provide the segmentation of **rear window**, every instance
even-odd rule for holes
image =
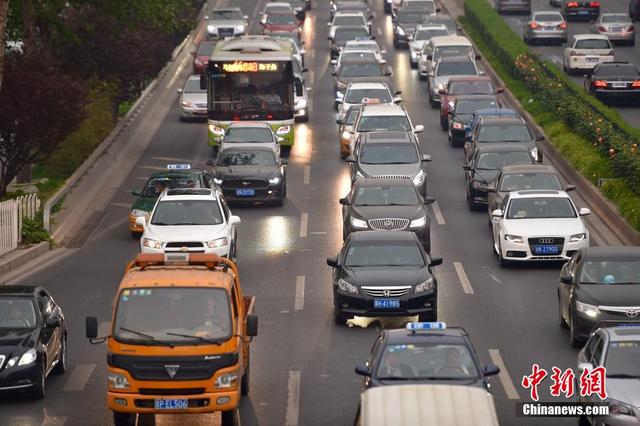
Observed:
[[[495,94],[495,89],[491,81],[465,81],[463,82],[450,82],[448,93],[456,95],[471,94]]]
[[[594,75],[598,77],[628,77],[635,78],[640,76],[640,71],[633,65],[630,64],[626,65],[601,65],[596,68]]]
[[[555,13],[540,13],[534,15],[534,20],[537,21],[546,22],[550,22],[563,21],[563,19],[562,15]]]
[[[362,242],[352,243],[347,251],[346,257],[345,266],[350,267],[375,266],[425,266],[425,260],[416,242],[390,242]]]
[[[631,23],[630,17],[628,15],[622,14],[603,14],[601,18],[601,22],[604,23]]]
[[[466,62],[441,62],[438,66],[436,73],[436,76],[465,75],[477,75],[476,69],[472,61]]]
[[[354,16],[356,15],[352,16],[336,16],[334,20],[333,25],[339,26],[341,25],[345,26],[346,25],[364,25],[365,23],[364,17],[360,16]]]
[[[525,125],[513,124],[508,125],[482,125],[478,131],[477,141],[482,143],[487,142],[528,142],[532,140],[532,137]]]
[[[612,49],[611,45],[609,41],[604,39],[586,39],[584,40],[580,40],[576,41],[574,48],[579,49]]]
[[[455,112],[459,114],[470,114],[477,110],[481,109],[490,108],[497,108],[497,101],[489,99],[487,100],[465,100],[457,102],[455,108]]]
[[[526,190],[562,190],[562,187],[558,177],[555,174],[547,173],[528,174],[521,173],[517,174],[509,174],[503,175],[499,190],[504,192]]]
[[[370,35],[364,27],[360,28],[343,28],[337,27],[334,36],[335,40],[343,41],[348,40],[369,39]]]

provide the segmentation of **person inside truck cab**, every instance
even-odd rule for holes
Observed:
[[[230,328],[230,321],[228,309],[226,306],[221,306],[215,294],[208,294],[205,299],[202,319],[202,323],[197,328],[198,332],[213,338],[227,336],[231,333]]]

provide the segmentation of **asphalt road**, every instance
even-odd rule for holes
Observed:
[[[640,67],[640,43],[637,39],[636,46],[620,45],[614,45],[614,53],[616,61],[626,61],[634,64]],[[537,46],[539,45],[530,46],[533,50],[554,63],[562,70],[563,54],[565,46],[551,45]],[[640,107],[626,104],[618,104],[614,107],[626,121],[633,127],[640,127]],[[601,2],[601,13],[628,13],[628,0],[610,0]],[[569,35],[590,33],[592,22],[586,21],[572,21],[568,21],[568,31]],[[503,15],[504,19],[519,36],[522,37],[523,31],[523,24],[522,19],[528,19],[528,15]],[[549,5],[549,0],[532,0],[532,11],[560,10]],[[583,87],[584,79],[582,75],[571,76],[571,79],[579,85]],[[638,30],[638,26],[636,22],[636,33]]]
[[[316,1],[302,32],[307,44],[308,84],[313,87],[310,123],[298,124],[288,172],[288,199],[283,208],[267,207],[233,208],[243,221],[239,228],[239,266],[245,293],[256,296],[261,328],[253,344],[250,396],[240,406],[243,425],[348,425],[353,421],[361,388],[361,379],[352,372],[355,365],[364,361],[380,327],[400,326],[403,320],[381,322],[357,319],[350,327],[333,325],[330,271],[323,259],[336,254],[342,244],[338,199],[349,191],[348,166],[339,159],[327,41],[328,2]],[[382,13],[382,4],[375,1],[377,37],[389,53],[387,58],[414,124],[425,124],[426,130],[420,137],[423,150],[435,159],[427,167],[430,194],[436,197],[439,214],[432,214],[432,254],[444,258],[444,264],[436,270],[439,282],[439,319],[467,329],[484,363],[504,363],[503,373],[491,381],[500,419],[503,425],[544,424],[577,424],[576,419],[524,419],[515,417],[515,399],[529,397],[519,384],[534,362],[550,370],[552,366],[575,367],[577,352],[569,347],[567,333],[558,326],[556,292],[558,265],[500,268],[492,252],[486,214],[469,212],[465,200],[461,149],[450,148],[439,126],[438,112],[429,107],[425,85],[409,67],[407,52],[392,49],[391,19]],[[63,376],[52,376],[47,387],[48,394],[43,401],[30,401],[16,397],[0,399],[0,423],[10,425],[110,425],[112,415],[105,407],[106,378],[105,345],[90,345],[84,337],[84,316],[95,315],[108,327],[113,297],[125,265],[138,252],[138,243],[129,237],[126,220],[133,198],[129,189],[142,186],[147,175],[171,162],[185,161],[202,165],[210,156],[204,123],[180,123],[176,96],[174,106],[167,115],[146,152],[111,201],[104,215],[79,248],[68,250],[60,260],[26,277],[21,283],[47,286],[65,311],[69,328],[69,372]],[[156,424],[210,424],[215,416],[157,416]],[[240,5],[251,17],[263,7],[252,0],[221,0],[220,4]],[[188,73],[184,71],[172,84],[177,89]],[[540,389],[543,400],[549,396],[546,385]]]

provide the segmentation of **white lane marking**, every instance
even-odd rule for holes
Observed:
[[[324,231],[313,231],[315,232],[310,232],[311,235],[325,235],[328,233]]]
[[[304,306],[305,282],[305,276],[297,276],[296,279],[295,297],[294,306],[295,311],[302,311]]]
[[[293,370],[289,371],[288,386],[287,403],[285,417],[285,426],[298,426],[299,416],[300,383],[300,378],[301,374],[300,371]]]
[[[558,64],[562,64],[562,60],[559,56],[555,55],[551,55],[551,59],[554,63]]]
[[[301,215],[300,230],[300,238],[305,238],[307,237],[308,219],[308,213],[302,213]]]
[[[376,31],[379,36],[382,36],[383,34],[383,33],[380,27],[378,27],[377,26]]]
[[[62,426],[67,422],[68,417],[64,416],[50,416],[47,412],[46,408],[43,408],[43,419],[41,425],[44,426]],[[17,422],[14,424],[28,424],[28,421],[24,423]]]
[[[462,287],[466,294],[473,294],[474,291],[468,278],[461,262],[452,262],[455,269]]]
[[[314,70],[310,70],[309,72],[309,76],[308,81],[309,86],[313,87],[314,85]]]
[[[434,201],[431,205],[438,225],[444,225],[447,223],[446,222],[443,215],[438,203]]]
[[[590,239],[594,240],[598,247],[599,246],[606,246],[608,245],[599,235],[594,232],[591,232],[589,233]]]
[[[83,391],[89,379],[95,368],[95,364],[77,364],[74,368],[65,384],[63,388],[64,391]]]
[[[174,74],[167,84],[166,83],[166,88],[170,88],[176,81],[180,75],[187,61],[183,61],[177,68]]]
[[[520,398],[516,388],[514,385],[510,375],[502,358],[498,349],[489,349],[490,358],[494,364],[500,368],[500,372],[498,376],[502,384],[506,394],[508,398],[512,400],[516,400]]]
[[[120,207],[129,208],[131,207],[131,203],[123,203],[113,202],[108,205],[115,207]],[[129,192],[131,191],[127,191],[125,192]]]
[[[491,279],[500,284],[504,283],[501,281],[503,280],[501,280],[496,276],[492,273],[490,273],[489,276]]]
[[[310,165],[308,164],[304,166],[304,168],[303,183],[306,185],[310,184]]]

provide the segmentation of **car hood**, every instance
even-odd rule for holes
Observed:
[[[182,93],[181,100],[193,103],[201,104],[205,104],[206,106],[207,100],[207,94],[206,92],[202,93],[198,92],[192,92],[188,93]]]
[[[220,237],[225,235],[226,224],[212,225],[202,225],[194,226],[190,225],[174,226],[162,226],[149,224],[145,229],[143,237],[159,240],[164,242],[177,241],[205,241]]]
[[[267,29],[271,31],[282,31],[291,32],[297,29],[299,25],[295,24],[267,24],[267,23],[263,26]]]
[[[352,208],[352,212],[364,219],[391,218],[400,218],[412,220],[425,214],[423,208],[419,205],[397,206],[354,206]]]
[[[151,212],[153,209],[157,200],[157,197],[138,197],[134,203],[132,207],[132,209],[136,209]]]
[[[373,266],[369,267],[354,267],[356,268],[344,267],[348,274],[345,279],[352,284],[356,285],[375,286],[402,286],[415,285],[426,280],[429,276],[426,272],[426,267],[410,266]]]
[[[577,300],[586,303],[598,306],[616,306],[623,307],[639,305],[638,300],[640,300],[640,285],[626,285],[588,284],[582,284],[576,290],[579,294]]]
[[[228,28],[229,27],[235,27],[239,25],[244,25],[245,21],[242,19],[223,19],[221,20],[210,20],[208,21],[208,25],[212,25],[216,27]]]
[[[361,172],[368,176],[395,175],[399,175],[408,176],[412,178],[421,170],[421,163],[395,164],[367,164],[359,163],[359,168]]]
[[[10,357],[20,355],[27,349],[35,347],[35,342],[37,341],[39,333],[39,329],[22,329],[24,328],[8,329],[2,328],[0,331],[0,354],[4,354]]]
[[[219,167],[216,167],[216,176],[223,179],[235,178],[236,179],[248,178],[257,179],[266,179],[271,177],[277,172],[278,168],[277,166],[241,166]]]
[[[425,44],[428,40],[412,40],[410,43],[412,49],[417,50],[422,50]]]
[[[473,180],[488,184],[492,182],[498,174],[499,170],[475,170],[474,177],[473,175]]]
[[[637,391],[640,389],[640,379],[634,379],[612,378],[607,377],[606,382],[606,386],[608,397],[628,404],[634,407],[640,407],[640,392]]]
[[[333,84],[337,85],[340,84],[345,86],[346,87],[349,83],[353,82],[368,81],[376,81],[382,77],[385,77],[383,76],[375,76],[371,77],[363,76],[336,76],[335,79],[335,83]]]
[[[586,228],[580,218],[568,218],[564,219],[505,219],[504,222],[505,233],[522,236],[526,238],[531,237],[556,236],[567,236],[586,232]]]
[[[433,84],[435,88],[442,86],[442,87],[446,87],[451,77],[469,77],[465,75],[457,75],[453,76],[447,75],[445,76],[437,76],[432,79],[434,83]],[[475,74],[474,74],[470,76],[475,76]]]

